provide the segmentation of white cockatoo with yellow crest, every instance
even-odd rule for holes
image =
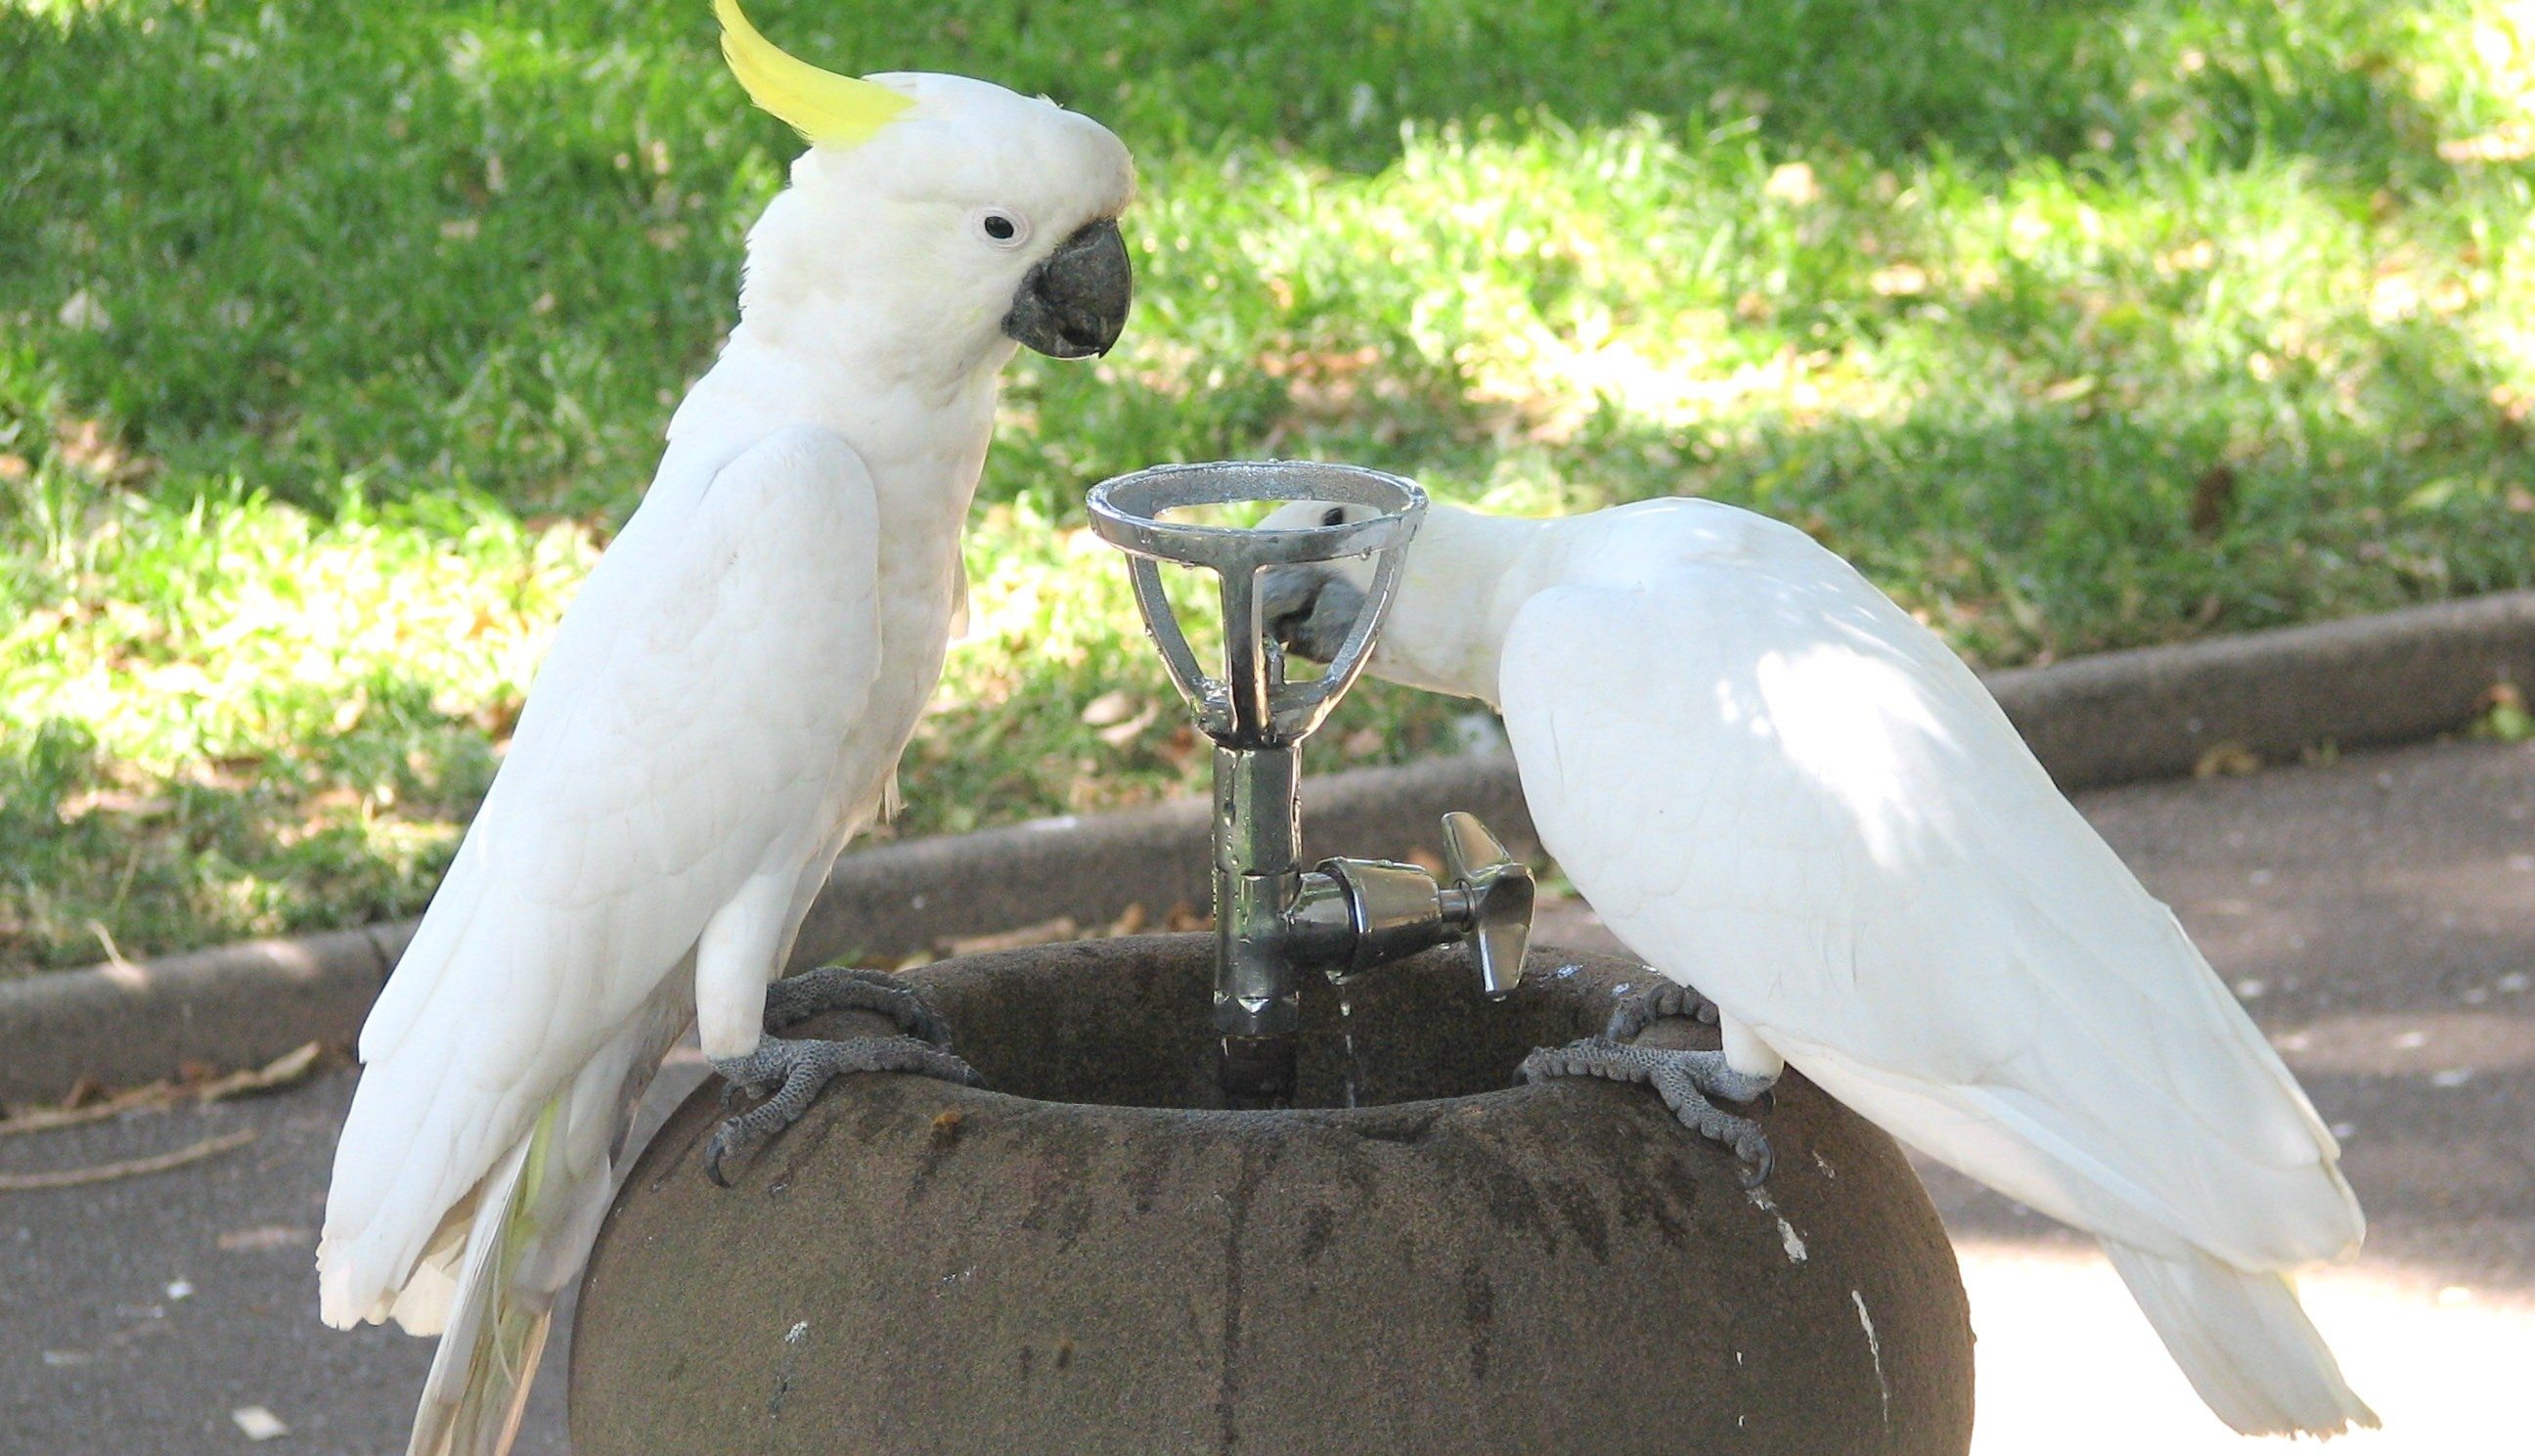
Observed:
[[[2330,1433],[2376,1423],[2301,1307],[2289,1272],[2354,1251],[2364,1224],[2328,1132],[2292,1076],[2170,914],[2063,797],[1976,676],[1934,635],[1802,530],[1715,502],[1668,499],[1544,521],[1434,507],[1415,537],[1369,672],[1499,707],[1540,841],[1619,939],[1670,982],[1652,1011],[1691,1010],[1721,1025],[1720,1051],[1655,1052],[1629,1039],[1650,1007],[1626,1007],[1607,1036],[1534,1054],[1526,1076],[1591,1074],[1653,1084],[1685,1122],[1768,1169],[1763,1121],[1735,1111],[1790,1065],[1899,1140],[2098,1239],[2171,1354],[2212,1411],[2240,1431]],[[1270,571],[1263,606],[1283,644],[1324,661],[1357,617],[1371,567],[1352,562]],[[1273,527],[1340,525],[1363,508],[1303,502],[1268,516]]]
[[[694,1019],[707,1057],[732,1081],[773,1091],[715,1137],[711,1159],[779,1130],[835,1072],[886,1068],[966,1076],[922,1004],[885,979],[838,973],[773,984],[835,856],[879,806],[939,671],[965,592],[958,539],[994,427],[998,372],[1020,344],[1061,359],[1105,353],[1125,324],[1132,273],[1117,221],[1135,190],[1127,150],[1095,121],[980,81],[931,74],[834,75],[785,54],[718,0],[725,59],[750,96],[810,144],[749,233],[739,319],[717,360],[677,407],[649,489],[567,611],[528,697],[504,764],[359,1040],[364,1073],[340,1142],[318,1259],[323,1316],[337,1326],[387,1319],[442,1339],[413,1427],[412,1452],[479,1456],[510,1446],[556,1298],[582,1267],[610,1195],[632,1106],[670,1043]],[[914,1034],[840,1043],[782,1040],[767,1032],[831,1004],[882,1010]]]

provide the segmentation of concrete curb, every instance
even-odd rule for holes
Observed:
[[[251,941],[140,963],[118,962],[0,984],[0,1105],[59,1099],[86,1077],[110,1087],[143,1083],[175,1073],[189,1063],[207,1063],[225,1070],[267,1062],[311,1040],[347,1049],[414,925],[403,923],[284,940]]]
[[[2465,723],[2496,682],[2535,685],[2535,591],[2519,591],[2228,639],[2112,653],[1989,677],[2002,705],[2066,790],[2188,772],[2220,744],[2278,759],[2322,742],[2348,748],[2422,738]],[[0,1103],[56,1099],[84,1076],[114,1086],[163,1077],[190,1061],[230,1067],[264,1062],[313,1038],[346,1049],[413,926],[408,922],[0,983]],[[1066,915],[1086,926],[1112,921],[1138,903],[1153,914],[1206,899],[1207,805],[1189,800],[1099,818],[1043,820],[977,833],[884,845],[843,856],[802,930],[795,965],[860,951],[904,952],[948,938],[1036,924]],[[1400,857],[1436,847],[1436,823],[1448,809],[1474,811],[1521,853],[1538,847],[1509,759],[1466,758],[1319,776],[1306,789],[1307,850]]]
[[[2197,643],[2108,653],[1991,675],[1988,684],[2045,766],[2067,791],[2190,772],[2209,750],[2228,743],[2274,761],[2322,743],[2350,749],[2419,739],[2461,726],[2475,714],[2492,686],[2505,682],[2535,693],[2535,590],[2522,590]]]

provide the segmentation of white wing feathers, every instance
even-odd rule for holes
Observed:
[[[339,1324],[390,1315],[434,1328],[448,1289],[407,1310],[395,1303],[428,1244],[441,1264],[457,1256],[471,1191],[499,1158],[521,1146],[534,1118],[633,1021],[725,907],[766,877],[797,884],[867,788],[840,784],[845,742],[866,704],[879,660],[877,516],[869,474],[851,450],[828,432],[793,427],[770,435],[709,475],[661,479],[588,578],[542,666],[502,770],[361,1038],[366,1070],[339,1148],[319,1264],[327,1319]],[[789,928],[773,927],[748,939],[779,943]],[[789,911],[790,893],[773,898],[772,918]]]
[[[2278,1286],[2278,1299],[2236,1291],[2250,1317],[2294,1316],[2287,1346],[2323,1350],[2274,1271],[2347,1253],[2363,1233],[2357,1204],[2333,1164],[2338,1150],[2282,1063],[2175,923],[2059,793],[1977,679],[1944,645],[1834,557],[1810,548],[1671,564],[1640,584],[1553,586],[1523,605],[1503,647],[1501,700],[1541,839],[1619,937],[1672,977],[1695,985],[1833,1095],[1907,1142],[2045,1212],[2125,1244],[2124,1274],[2146,1261]],[[2239,1399],[2233,1412],[2334,1426],[2366,1409],[2279,1396],[2272,1409]],[[2325,1384],[2347,1397],[2325,1355]]]

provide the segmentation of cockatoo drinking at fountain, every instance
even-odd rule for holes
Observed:
[[[1098,123],[983,82],[943,75],[835,76],[782,53],[719,0],[725,57],[750,96],[811,144],[750,232],[740,318],[718,359],[677,408],[652,485],[565,616],[527,700],[505,763],[360,1039],[365,1071],[340,1143],[318,1260],[324,1318],[338,1326],[388,1319],[441,1339],[409,1449],[471,1456],[508,1449],[558,1294],[584,1264],[605,1206],[633,1101],[691,1016],[713,1064],[736,1083],[778,1090],[715,1138],[712,1157],[773,1132],[839,1070],[896,1069],[966,1076],[913,995],[881,979],[838,972],[771,986],[835,855],[879,805],[938,673],[965,591],[958,540],[994,425],[998,371],[1020,344],[1061,359],[1103,354],[1122,331],[1131,298],[1130,261],[1116,221],[1134,192],[1127,151]],[[763,1033],[836,1004],[886,1011],[915,1035],[835,1043],[784,1041]]]
[[[1525,1076],[1590,1074],[1652,1082],[1686,1122],[1767,1168],[1758,1123],[1716,1104],[1751,1100],[1788,1064],[1899,1139],[2010,1196],[2096,1236],[2175,1359],[2212,1411],[2241,1432],[2329,1432],[2376,1423],[2301,1307],[2287,1271],[2353,1252],[2364,1224],[2330,1135],[2282,1062],[2186,936],[2056,788],[1973,672],[1843,561],[1792,527],[1719,503],[1665,499],[1553,521],[1497,517],[1437,505],[1425,517],[1369,670],[1379,677],[1488,702],[1501,709],[1540,840],[1615,935],[1673,983],[1722,1031],[1720,1052],[1658,1052],[1607,1036],[1534,1055]],[[1284,645],[1324,661],[1354,619],[1371,568],[1361,561],[1271,570],[1263,606]],[[1267,526],[1336,524],[1365,509],[1304,502],[1270,515]],[[1644,1022],[1644,1008],[1624,1008],[1614,1033]]]

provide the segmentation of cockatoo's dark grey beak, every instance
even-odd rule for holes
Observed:
[[[1116,219],[1099,219],[1081,228],[1027,273],[1001,327],[1006,335],[1040,353],[1062,360],[1106,355],[1124,329],[1134,294],[1130,257]]]
[[[1289,651],[1319,662],[1331,662],[1363,611],[1363,591],[1328,568],[1310,565],[1291,565],[1270,568],[1261,574],[1260,592],[1261,610],[1270,634]]]

